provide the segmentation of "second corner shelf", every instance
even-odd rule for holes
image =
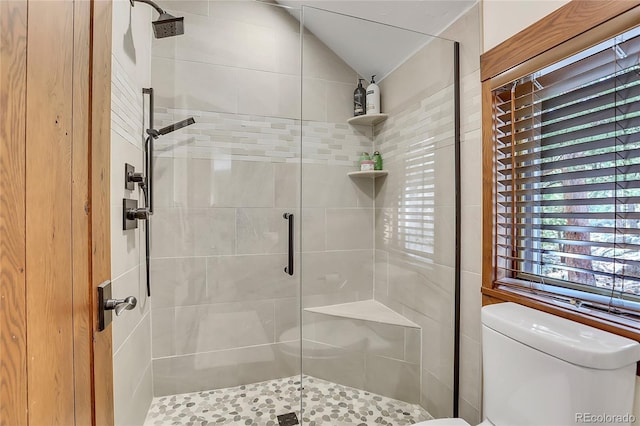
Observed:
[[[349,177],[370,178],[375,178],[384,176],[388,175],[388,171],[386,170],[373,170],[371,171],[359,171],[349,172],[348,175]]]

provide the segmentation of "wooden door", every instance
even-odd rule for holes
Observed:
[[[111,329],[97,333],[96,286],[110,276],[109,193],[111,2],[99,0],[13,0],[0,2],[0,369],[0,425],[113,425]]]

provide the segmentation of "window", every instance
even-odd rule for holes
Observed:
[[[491,215],[492,262],[490,287],[511,295],[502,299],[524,298],[578,313],[620,322],[640,330],[640,27],[624,32],[534,71],[496,86],[492,84],[489,100],[491,127],[492,162]],[[484,292],[493,297],[498,293]]]

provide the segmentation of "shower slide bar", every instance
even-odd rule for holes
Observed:
[[[151,296],[150,287],[150,218],[154,210],[154,176],[153,169],[154,147],[154,140],[180,129],[192,125],[195,121],[193,116],[159,129],[155,129],[154,124],[154,93],[153,88],[143,88],[142,91],[143,96],[148,95],[149,99],[148,104],[148,127],[145,132],[147,136],[144,145],[144,171],[142,174],[138,173],[134,173],[132,167],[126,168],[126,179],[125,186],[129,189],[133,189],[128,186],[137,183],[142,191],[145,200],[144,207],[138,208],[136,201],[134,206],[126,203],[135,201],[125,199],[123,203],[124,214],[125,218],[131,221],[140,220],[144,220],[145,228],[145,261],[147,296]],[[138,225],[127,227],[126,219],[123,226],[125,230],[137,227]]]

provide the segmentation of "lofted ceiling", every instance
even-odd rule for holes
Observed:
[[[373,74],[377,75],[376,81],[381,80],[428,42],[431,38],[423,34],[438,35],[468,9],[475,4],[476,0],[417,0],[413,1],[397,0],[354,1],[349,0],[278,0],[279,4],[295,8],[305,6],[304,19],[305,27],[317,37],[361,75],[368,78]],[[376,22],[387,24],[382,26]]]

